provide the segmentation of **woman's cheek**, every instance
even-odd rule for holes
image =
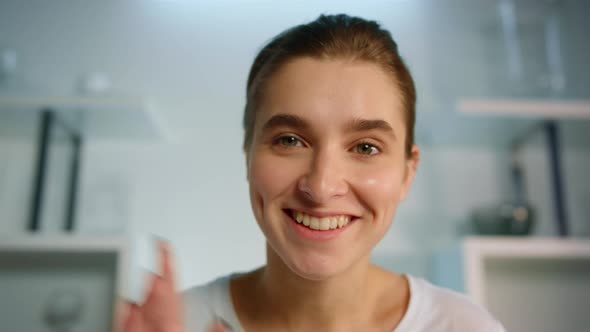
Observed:
[[[380,167],[364,171],[355,178],[356,187],[361,199],[368,209],[374,214],[376,218],[381,218],[385,215],[387,219],[389,214],[393,215],[400,198],[403,177],[401,171],[397,171],[391,167]]]
[[[268,153],[261,152],[255,155],[250,165],[249,176],[250,186],[260,195],[263,200],[267,200],[274,198],[287,190],[294,183],[297,172],[297,162]]]

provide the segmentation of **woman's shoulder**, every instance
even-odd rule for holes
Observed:
[[[231,301],[231,297],[229,289],[229,282],[236,274],[229,274],[215,279],[204,284],[189,288],[182,292],[182,300],[184,305],[185,317],[185,327],[191,331],[205,331],[211,323],[221,318],[225,321],[231,321],[235,320],[235,313]]]
[[[187,289],[182,292],[182,296],[185,300],[202,302],[205,301],[210,301],[212,297],[219,296],[225,290],[229,287],[229,282],[233,276],[233,273],[228,275],[222,276],[212,280],[206,283],[191,287]]]
[[[415,331],[460,331],[503,332],[504,328],[485,308],[477,304],[465,295],[454,291],[436,286],[423,279],[410,276],[407,276],[409,281],[411,294],[409,307],[405,316],[396,332]]]

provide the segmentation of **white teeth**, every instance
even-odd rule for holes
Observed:
[[[304,215],[303,219],[303,223],[304,225],[309,227],[310,225],[310,219],[309,215]]]
[[[346,216],[341,216],[339,217],[338,218],[338,227],[340,228],[344,226],[348,223],[348,218],[344,217]]]
[[[330,228],[330,218],[324,218],[320,219],[320,230],[329,230]]]
[[[341,228],[347,225],[350,221],[350,217],[343,215],[331,217],[326,217],[320,218],[308,215],[302,212],[294,211],[293,216],[296,221],[297,222],[312,229],[317,230],[324,231],[334,229]]]
[[[338,218],[330,218],[330,229],[336,229],[338,225]]]
[[[300,223],[303,221],[303,217],[304,218],[302,213],[301,212],[297,212],[296,215],[296,220],[299,224]]]
[[[309,227],[315,230],[320,230],[320,226],[319,219],[314,217],[310,217],[310,225]]]

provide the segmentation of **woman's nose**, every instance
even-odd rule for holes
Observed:
[[[309,199],[315,203],[322,204],[327,202],[333,198],[345,195],[348,190],[348,185],[345,178],[345,166],[342,160],[336,155],[328,153],[316,153],[309,164],[309,168],[299,180],[298,185],[298,189]]]

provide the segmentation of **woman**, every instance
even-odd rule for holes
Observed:
[[[344,15],[322,16],[310,23],[294,27],[280,34],[261,50],[252,66],[247,85],[247,102],[244,118],[245,137],[244,142],[252,210],[267,241],[267,264],[255,271],[223,277],[209,284],[186,291],[181,301],[175,296],[171,264],[166,246],[162,246],[163,276],[155,278],[149,298],[143,306],[133,306],[125,331],[385,331],[408,332],[431,331],[503,331],[502,326],[485,311],[461,295],[437,288],[420,279],[383,270],[370,262],[371,251],[382,238],[390,226],[398,205],[407,195],[418,167],[420,151],[413,141],[416,96],[413,81],[389,33],[373,22]]]

